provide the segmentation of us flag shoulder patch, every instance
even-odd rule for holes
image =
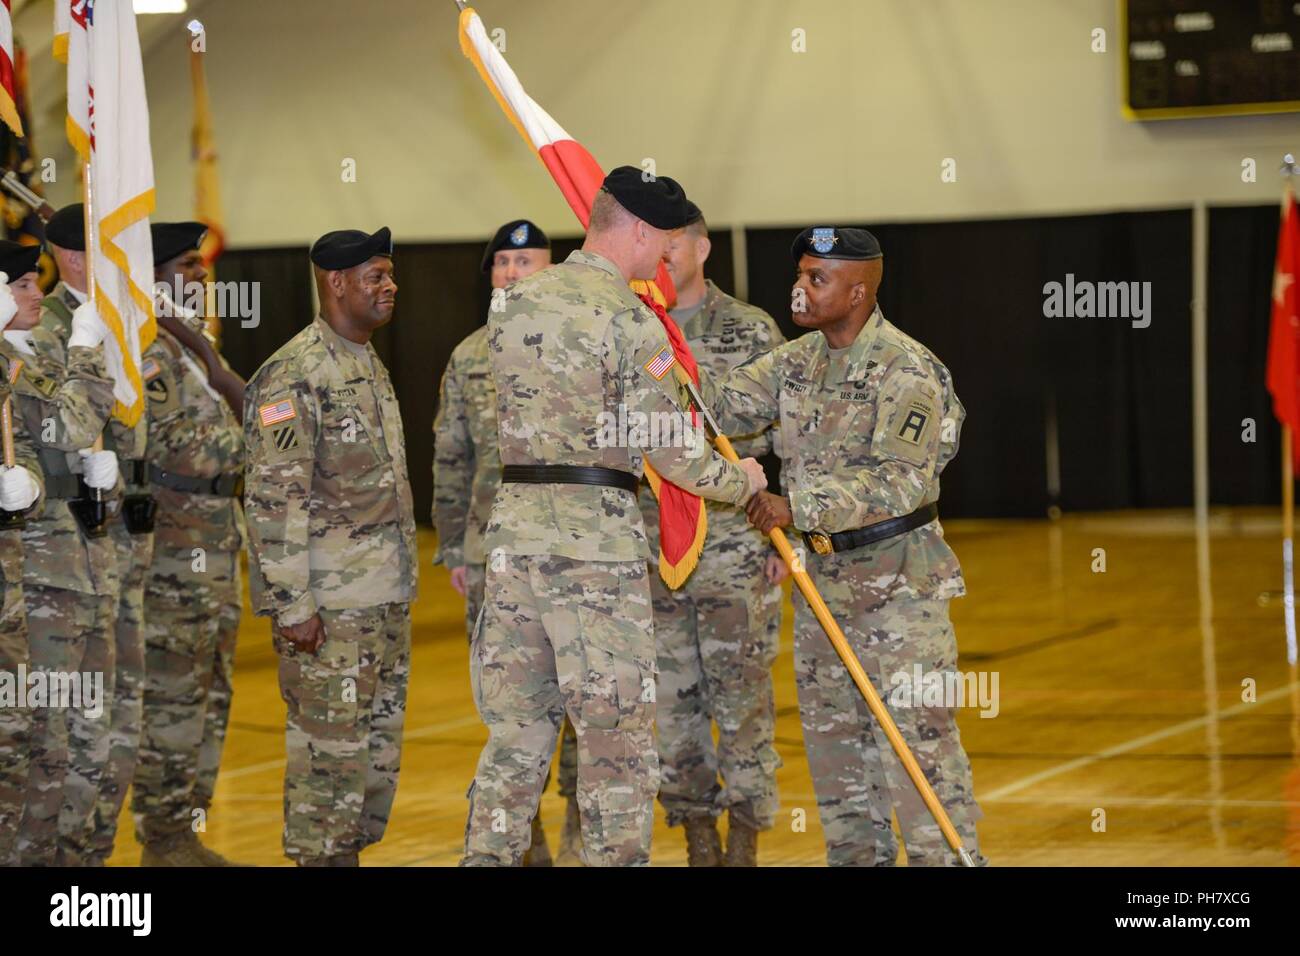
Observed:
[[[296,411],[290,398],[277,402],[268,403],[259,407],[259,417],[262,427],[267,427],[296,417]]]
[[[147,381],[157,376],[161,370],[159,363],[153,358],[146,358],[141,365],[141,374],[143,379]]]
[[[670,346],[665,346],[644,365],[648,373],[657,380],[661,380],[677,361]]]

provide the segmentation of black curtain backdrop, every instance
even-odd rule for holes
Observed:
[[[1191,212],[1174,210],[1030,219],[872,225],[887,255],[880,302],[889,320],[931,348],[949,367],[967,412],[960,453],[945,473],[941,508],[949,516],[1041,517],[1047,510],[1047,432],[1054,413],[1059,441],[1062,509],[1071,510],[1190,506],[1191,502]],[[1263,383],[1277,223],[1277,206],[1211,209],[1209,352],[1211,495],[1215,504],[1266,504],[1279,500],[1279,433]],[[483,322],[490,298],[489,284],[479,270],[482,242],[398,245],[395,255],[398,301],[394,322],[376,335],[375,344],[392,375],[401,403],[417,516],[427,521],[431,502],[432,424],[441,376],[453,347]],[[247,376],[312,318],[310,269],[305,248],[228,251],[218,264],[218,279],[261,282],[261,322],[249,330],[227,322],[223,347],[234,368]],[[1151,282],[1152,320],[1149,328],[1133,328],[1127,318],[1045,318],[1043,285],[1065,281],[1068,272],[1079,282]],[[746,232],[750,300],[772,314],[790,338],[805,333],[790,320],[789,297],[793,268],[788,250],[797,228],[762,228]],[[735,291],[731,231],[715,229],[706,274],[727,292]],[[552,240],[558,262],[582,241],[572,236]],[[1240,441],[1245,417],[1256,421],[1256,443]]]
[[[1272,412],[1272,401],[1265,384],[1273,273],[1279,227],[1279,204],[1210,209],[1207,378],[1208,382],[1210,483],[1212,501],[1228,504],[1278,505],[1281,500],[1281,429]],[[1246,418],[1255,422],[1254,443],[1243,442]]]

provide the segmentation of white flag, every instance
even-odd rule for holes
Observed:
[[[148,218],[156,202],[142,61],[131,0],[56,0],[56,55],[66,48],[68,71],[68,106],[67,129],[70,142],[91,166],[91,190],[96,246],[93,253],[96,307],[110,331],[104,344],[106,364],[115,383],[116,417],[133,425],[143,411],[144,396],[140,374],[141,353],[156,337],[152,297],[153,257]],[[66,44],[59,39],[59,30],[66,26]],[[57,8],[66,8],[66,19]]]

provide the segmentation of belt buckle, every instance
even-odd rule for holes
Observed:
[[[834,552],[834,548],[830,536],[820,531],[814,531],[809,534],[809,540],[814,552],[820,555],[827,555]]]

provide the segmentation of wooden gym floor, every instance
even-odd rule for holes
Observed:
[[[963,671],[997,672],[1001,706],[995,718],[981,718],[976,707],[961,711],[960,726],[974,769],[982,848],[994,865],[1295,865],[1300,862],[1300,736],[1295,717],[1300,687],[1286,663],[1281,603],[1280,526],[1276,510],[1214,511],[1202,536],[1202,561],[1194,521],[1186,511],[1068,515],[1060,521],[951,521],[944,524],[965,571],[970,595],[953,603]],[[363,855],[363,865],[454,865],[460,857],[468,788],[485,734],[470,701],[461,605],[444,569],[429,566],[434,535],[421,530],[421,595],[414,612],[413,657],[401,782],[387,837]],[[239,636],[232,721],[219,786],[204,841],[234,859],[259,865],[288,865],[281,853],[283,717],[268,623],[247,613]],[[792,671],[788,582],[781,650],[775,668],[781,809],[776,827],[759,841],[763,865],[825,865],[822,838],[803,750]],[[656,803],[655,865],[685,865],[682,831],[667,830]],[[111,865],[136,865],[141,854],[125,811]],[[554,852],[564,809],[552,782],[541,807]],[[806,810],[807,832],[795,832],[791,823],[797,809]],[[1104,549],[1105,572],[1094,571],[1096,549]]]

